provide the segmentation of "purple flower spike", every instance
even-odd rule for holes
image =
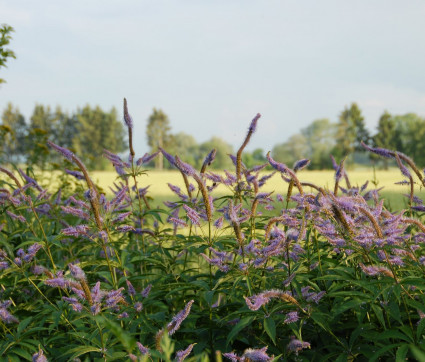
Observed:
[[[195,169],[190,165],[184,162],[177,156],[175,156],[175,164],[178,169],[183,173],[189,176],[194,176],[196,173]]]
[[[293,170],[296,172],[300,170],[301,170],[306,167],[310,164],[310,160],[308,159],[303,159],[296,162],[293,167]]]
[[[140,342],[136,342],[138,348],[142,355],[149,355],[149,349],[141,344]]]
[[[216,156],[216,149],[213,149],[206,157],[203,163],[206,166],[212,165],[211,164],[214,160]]]
[[[185,308],[175,315],[172,320],[167,326],[167,329],[170,336],[174,334],[179,328],[181,324],[186,318],[190,312],[191,307],[195,300],[191,300],[186,304]]]
[[[82,173],[78,171],[74,171],[67,169],[65,169],[65,172],[70,175],[75,177],[76,179],[80,180],[84,180],[84,176],[83,173]]]
[[[128,128],[133,128],[133,121],[131,116],[130,115],[128,111],[127,102],[126,98],[124,98],[124,120]]]
[[[42,351],[40,347],[39,346],[39,351],[37,353],[33,354],[32,359],[33,362],[48,362],[47,358],[44,355],[43,349]]]
[[[271,166],[278,171],[284,173],[288,173],[289,168],[284,164],[276,161],[270,156],[270,152],[268,152],[266,156]]]
[[[285,318],[284,323],[288,324],[297,322],[299,318],[298,313],[297,311],[295,311],[287,313]]]
[[[148,297],[151,290],[152,286],[150,283],[141,293],[142,297],[146,298]]]
[[[295,336],[293,336],[292,335],[291,340],[287,346],[289,351],[294,352],[298,355],[298,352],[306,348],[310,348],[310,343],[306,342],[303,342],[295,338]]]
[[[136,161],[136,165],[139,166],[142,164],[148,163],[158,155],[160,151],[158,151],[150,155],[147,153],[143,154],[145,155],[143,156]]]
[[[177,167],[176,165],[176,161],[174,157],[170,154],[165,151],[165,150],[160,147],[159,148],[159,149],[163,155],[169,162],[171,165]]]
[[[67,159],[72,162],[75,155],[69,150],[65,148],[61,147],[50,141],[46,141],[49,145],[51,147],[55,150],[60,153]]]
[[[184,360],[191,352],[195,344],[194,342],[194,344],[190,344],[185,350],[183,350],[176,352],[176,359],[175,357],[176,362],[180,362]]]
[[[71,272],[71,274],[75,279],[80,281],[85,280],[86,280],[86,277],[84,271],[78,266],[70,263],[68,266]]]
[[[136,291],[134,287],[130,281],[128,280],[126,280],[129,295],[134,296],[136,293]]]
[[[249,128],[248,132],[250,133],[254,133],[256,129],[257,125],[257,123],[259,119],[261,116],[260,112],[259,114],[258,112],[257,115],[253,118],[249,127]]]
[[[383,148],[373,148],[369,146],[368,146],[363,142],[361,142],[362,146],[367,150],[381,156],[388,158],[394,158],[394,152],[391,151]]]
[[[242,357],[246,359],[243,360],[254,361],[270,361],[274,358],[268,356],[266,352],[268,347],[267,346],[260,349],[252,349],[250,348],[244,351],[244,353]]]

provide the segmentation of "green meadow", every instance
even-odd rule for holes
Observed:
[[[367,189],[383,188],[380,194],[385,198],[386,206],[392,210],[399,210],[406,207],[406,199],[403,195],[409,193],[409,186],[394,184],[403,180],[403,177],[398,169],[380,170],[375,171],[371,168],[351,170],[347,172],[353,185],[360,187],[364,184],[365,180],[369,181]],[[183,190],[185,189],[183,179],[179,171],[172,170],[162,171],[149,170],[147,174],[139,176],[138,182],[140,187],[144,187],[149,186],[148,193],[154,200],[154,207],[163,201],[176,198],[167,184],[170,183],[179,187]],[[330,170],[324,170],[320,171],[303,171],[298,174],[300,181],[312,183],[323,188],[333,190],[334,184],[334,171]],[[115,182],[119,181],[114,171],[95,171],[90,173],[94,181],[107,193],[111,192],[109,188]],[[276,173],[264,186],[261,190],[263,192],[274,192],[274,195],[279,194],[286,195],[287,183],[281,179],[281,177]],[[218,197],[228,193],[224,185],[220,185],[214,192],[214,196]],[[419,184],[414,192],[417,196],[421,197],[424,192],[419,190]],[[262,172],[261,176],[271,173],[269,172]],[[344,181],[341,186],[345,187]],[[309,191],[307,187],[305,191]]]

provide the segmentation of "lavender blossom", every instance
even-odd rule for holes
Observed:
[[[140,342],[136,342],[137,346],[139,350],[142,355],[146,355],[149,356],[150,352],[149,354],[149,349],[141,344]]]
[[[132,129],[133,127],[133,122],[132,118],[129,113],[128,111],[127,102],[127,101],[124,97],[124,121],[126,124],[128,128]]]
[[[90,218],[89,214],[86,213],[80,209],[68,206],[61,206],[62,211],[65,213],[73,215],[81,219],[85,220],[89,220]]]
[[[203,168],[204,168],[211,165],[211,164],[214,160],[216,156],[216,149],[212,149],[214,150],[210,151],[204,160],[202,169]]]
[[[49,286],[54,287],[58,287],[64,289],[68,288],[69,284],[69,281],[63,278],[63,276],[58,276],[60,277],[45,280],[44,283]]]
[[[176,356],[175,360],[176,362],[180,362],[184,360],[191,352],[193,348],[196,343],[192,344],[190,344],[185,350],[181,350],[176,352]]]
[[[71,151],[65,148],[59,146],[50,141],[47,141],[48,145],[58,152],[67,159],[72,162],[73,162],[73,159],[75,156]]]
[[[293,167],[293,170],[296,172],[303,169],[309,165],[310,164],[310,160],[308,159],[303,159],[296,162],[295,163]]]
[[[188,176],[192,176],[196,175],[196,171],[192,166],[187,163],[183,162],[178,156],[175,156],[175,165],[182,173],[187,175]]]
[[[117,290],[113,290],[109,292],[106,296],[106,300],[105,301],[106,305],[110,308],[114,307],[119,303],[123,301],[124,301],[123,295],[122,294],[122,290],[124,290],[124,288],[120,288]]]
[[[159,149],[163,155],[169,162],[172,166],[177,167],[175,158],[170,154],[165,151],[165,150],[160,147],[159,148]]]
[[[297,311],[293,311],[286,314],[285,318],[284,323],[288,324],[297,322],[299,319],[298,313]]]
[[[245,350],[243,355],[242,356],[243,360],[257,362],[266,361],[270,361],[274,358],[269,356],[268,356],[266,352],[268,347],[267,346],[260,349],[252,349],[250,348]]]
[[[3,302],[0,307],[0,318],[3,322],[7,324],[12,323],[19,323],[19,320],[15,317],[6,309],[9,305],[10,304],[6,303]]]
[[[87,235],[89,230],[89,227],[86,225],[78,225],[76,226],[72,226],[61,230],[61,232],[63,235],[70,236],[75,236],[77,237],[83,235]]]
[[[78,266],[70,263],[68,266],[71,272],[72,277],[79,281],[85,281],[86,279],[86,277],[84,271]]]
[[[144,164],[148,163],[156,157],[160,152],[161,151],[158,151],[150,155],[147,153],[146,153],[140,158],[136,161],[136,165],[139,166],[142,164]]]
[[[100,288],[100,283],[99,280],[91,290],[91,297],[93,302],[96,303],[100,303],[104,296],[105,296],[105,292],[103,292]]]
[[[175,226],[186,227],[187,227],[187,225],[184,220],[178,218],[172,217],[168,219],[170,220],[168,221],[172,222]]]
[[[284,164],[276,161],[270,156],[270,152],[268,152],[266,156],[271,166],[278,171],[284,173],[289,173],[289,167]]]
[[[65,172],[70,175],[75,177],[76,179],[80,180],[84,180],[85,178],[83,173],[78,171],[74,171],[67,169],[65,169]]]
[[[220,228],[222,227],[224,219],[224,217],[222,217],[218,218],[214,223],[214,226],[219,229]]]
[[[368,146],[363,142],[361,142],[362,146],[367,150],[381,156],[388,158],[394,158],[394,152],[391,151],[387,149],[381,148],[373,148],[369,146]]]
[[[21,222],[25,223],[26,221],[26,219],[21,215],[17,215],[13,213],[8,210],[6,210],[6,212],[11,218],[15,220],[19,220]]]
[[[152,287],[152,284],[149,284],[141,293],[142,297],[146,298],[148,297]]]
[[[83,305],[81,303],[80,304],[76,298],[72,298],[66,297],[65,296],[61,298],[66,301],[70,304],[74,311],[79,312],[81,312],[83,308]]]
[[[130,281],[128,280],[126,280],[126,282],[128,290],[129,295],[134,296],[136,293],[136,291],[134,287]]]
[[[140,302],[136,302],[134,305],[134,310],[135,308],[136,312],[140,313],[141,312],[143,308],[143,304]]]
[[[182,322],[183,322],[190,312],[191,307],[195,300],[191,300],[186,304],[185,308],[178,313],[173,317],[171,322],[167,325],[167,329],[170,336],[174,334],[179,328]]]
[[[4,261],[0,261],[0,270],[4,270],[8,268],[9,268],[9,266],[8,262]]]
[[[23,260],[28,263],[34,258],[36,254],[42,247],[42,245],[38,243],[35,243],[29,247],[28,250],[27,255],[26,253],[23,257]]]
[[[201,224],[200,223],[200,215],[196,211],[185,204],[183,206],[184,210],[185,209],[187,217],[191,220],[192,224],[197,225]]]
[[[294,352],[295,352],[296,355],[298,355],[298,352],[306,348],[310,348],[310,343],[306,342],[303,342],[295,338],[295,336],[293,336],[292,335],[291,340],[287,346],[289,351]]]
[[[45,356],[43,351],[39,346],[39,351],[34,354],[33,354],[32,358],[32,362],[48,362],[48,360]]]

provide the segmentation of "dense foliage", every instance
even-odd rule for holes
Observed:
[[[57,190],[45,189],[42,181],[35,180],[30,168],[13,172],[3,167],[0,194],[0,328],[0,355],[10,361],[125,360],[169,360],[291,361],[404,360],[408,358],[424,358],[425,298],[425,251],[425,227],[420,220],[425,207],[414,194],[415,187],[425,185],[424,176],[411,159],[401,153],[362,145],[369,151],[396,161],[410,190],[407,196],[409,209],[395,212],[385,208],[377,190],[364,185],[351,185],[343,160],[335,166],[334,188],[330,190],[299,181],[297,176],[310,162],[304,158],[291,168],[267,155],[267,163],[248,168],[242,161],[243,151],[255,131],[260,114],[254,118],[242,145],[232,159],[234,172],[215,173],[208,170],[217,155],[215,149],[206,154],[200,171],[163,149],[159,151],[168,162],[180,171],[187,187],[184,191],[170,184],[179,201],[166,202],[164,209],[151,209],[148,190],[144,185],[144,168],[158,153],[136,158],[131,142],[133,122],[125,106],[124,116],[129,136],[130,157],[125,160],[105,149],[104,155],[116,168],[118,176],[110,198],[100,192],[79,157],[66,148],[49,142],[49,147],[63,156],[64,173],[56,180]],[[282,176],[282,189],[271,194],[260,191],[271,175],[260,176],[260,172],[267,164]],[[228,196],[214,197],[214,190],[221,183],[228,187]]]

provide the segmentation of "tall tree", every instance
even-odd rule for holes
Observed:
[[[396,124],[390,113],[389,114],[386,110],[381,116],[378,122],[377,133],[373,137],[373,146],[383,148],[394,150],[397,146]],[[388,158],[379,158],[383,161],[385,169],[388,169]]]
[[[53,114],[53,123],[55,127],[55,140],[57,144],[63,147],[68,148],[73,148],[74,141],[78,136],[78,117],[74,114],[70,116],[68,113],[63,112],[61,107],[57,106]]]
[[[78,137],[73,139],[73,145],[77,153],[81,156],[88,167],[93,168],[103,169],[109,164],[102,156],[105,148],[114,153],[118,153],[125,150],[125,133],[122,122],[118,120],[117,112],[114,108],[108,113],[103,111],[99,106],[92,108],[88,105],[77,112],[78,126]]]
[[[167,115],[160,109],[154,108],[152,113],[149,117],[146,131],[148,144],[151,148],[151,152],[156,152],[158,149],[160,147],[165,149],[169,147],[172,141],[170,130],[171,130],[170,123]],[[161,170],[163,169],[163,157],[161,152],[155,160],[155,167]]]
[[[395,139],[396,149],[408,155],[415,160],[416,163],[421,166],[425,166],[425,119],[413,113],[395,116],[393,117],[396,129],[395,133],[396,135]]]
[[[6,67],[6,63],[8,60],[8,58],[16,58],[15,53],[11,50],[6,48],[6,46],[10,43],[11,37],[10,33],[11,34],[14,30],[11,26],[4,24],[3,23],[0,27],[0,68],[2,67]],[[0,79],[0,84],[5,82],[5,80],[1,78]]]
[[[211,166],[211,168],[222,170],[225,169],[230,170],[234,167],[231,159],[228,154],[233,154],[233,147],[228,143],[222,139],[218,137],[213,137],[207,141],[202,143],[199,148],[202,156],[201,163],[204,157],[213,149],[216,149],[216,156],[214,161]]]
[[[305,136],[301,134],[295,134],[290,137],[287,141],[281,144],[275,145],[272,150],[272,157],[277,160],[286,164],[291,168],[295,161],[305,158],[308,158],[309,152],[308,142]]]
[[[3,127],[8,130],[8,131],[1,141],[2,150],[7,159],[8,162],[18,162],[22,161],[25,153],[25,143],[27,127],[24,116],[22,115],[17,107],[13,107],[12,103],[8,103],[6,108],[3,113],[1,118]]]
[[[301,130],[301,134],[305,137],[308,151],[305,157],[309,158],[311,162],[309,168],[312,169],[323,169],[332,167],[330,156],[335,145],[335,141],[336,125],[332,123],[327,119],[319,119],[314,121],[307,127]]]
[[[354,151],[364,152],[361,143],[362,141],[368,144],[370,141],[369,133],[365,125],[364,118],[361,113],[360,109],[356,103],[352,103],[349,109],[347,106],[340,114],[337,126],[336,137],[336,144],[333,153],[340,158],[348,156],[350,161],[352,160]]]
[[[201,157],[199,147],[194,137],[183,132],[179,132],[170,136],[170,140],[168,145],[166,151],[172,155],[178,155],[180,159],[181,159],[195,167],[199,167],[200,159]]]

